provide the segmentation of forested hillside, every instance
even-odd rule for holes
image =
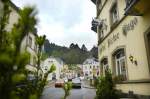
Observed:
[[[78,46],[78,44],[71,43],[69,47],[69,48],[64,46],[60,46],[53,43],[51,43],[47,40],[46,40],[44,45],[44,49],[47,55],[50,56],[59,57],[64,60],[65,63],[68,64],[79,64],[83,63],[84,60],[89,57],[92,56],[96,58],[97,58],[98,52],[98,51],[97,47],[94,46],[89,52],[84,44],[83,44],[81,48]]]

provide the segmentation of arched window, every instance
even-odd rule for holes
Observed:
[[[126,61],[124,49],[122,48],[123,49],[119,49],[116,51],[115,52],[113,55],[114,65],[113,71],[114,69],[113,73],[114,71],[115,75],[121,77],[121,80],[126,80],[127,78],[127,74],[126,65]]]

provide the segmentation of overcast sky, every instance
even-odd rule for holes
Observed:
[[[39,21],[38,26],[38,34],[41,35],[45,34],[49,40],[51,42],[60,45],[69,47],[70,43],[78,43],[81,48],[82,43],[83,44],[85,44],[88,49],[90,49],[95,45],[97,45],[97,34],[90,30],[92,17],[95,17],[96,13],[96,9],[94,4],[90,1],[92,0],[12,0],[17,6],[22,8],[23,6],[30,5],[35,5],[38,10],[38,17]]]

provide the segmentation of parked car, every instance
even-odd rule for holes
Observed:
[[[82,80],[85,78],[82,76],[79,77],[81,81]]]
[[[64,80],[62,79],[60,79],[55,82],[55,87],[63,87],[64,85]]]
[[[81,88],[81,80],[79,78],[75,78],[73,79],[72,80],[72,87],[75,88]]]

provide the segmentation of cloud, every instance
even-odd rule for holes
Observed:
[[[71,42],[72,43],[78,43],[80,47],[83,44],[85,44],[89,50],[92,46],[97,44],[97,34],[90,30],[92,17],[94,17],[96,13],[95,5],[89,0],[46,0],[13,0],[14,3],[20,7],[22,7],[26,5],[36,5],[39,12],[38,15],[39,21],[40,19],[38,26],[38,34],[42,35],[45,34],[50,41],[51,42],[61,45],[69,46]]]

